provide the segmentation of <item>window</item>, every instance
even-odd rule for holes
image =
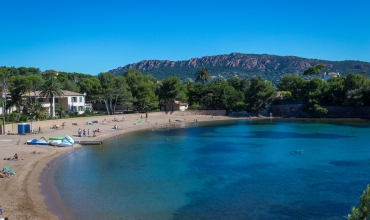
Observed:
[[[77,111],[77,107],[75,106],[73,106],[72,109],[73,112],[76,112]]]
[[[82,97],[79,97],[79,102],[82,102]]]
[[[78,106],[78,111],[83,111],[83,106]]]
[[[71,101],[73,102],[77,102],[77,97],[71,97]]]

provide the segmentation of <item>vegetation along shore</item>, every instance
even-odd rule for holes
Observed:
[[[30,146],[23,144],[28,140],[42,137],[63,136],[68,135],[79,140],[103,140],[117,135],[142,129],[149,129],[155,126],[169,127],[176,123],[194,123],[194,119],[200,122],[205,121],[234,119],[224,115],[248,116],[242,119],[249,120],[249,116],[255,117],[261,114],[268,116],[289,116],[288,112],[274,110],[274,106],[288,105],[299,105],[299,109],[288,108],[290,112],[299,111],[298,117],[337,117],[327,110],[334,106],[347,109],[346,115],[353,117],[353,109],[370,106],[370,80],[366,77],[366,72],[338,74],[325,71],[326,65],[318,64],[307,68],[302,74],[286,74],[275,84],[260,77],[243,78],[237,77],[211,79],[208,68],[200,67],[194,74],[194,78],[181,79],[172,75],[163,79],[157,79],[149,73],[144,74],[135,69],[131,68],[120,75],[115,75],[109,72],[101,73],[97,76],[75,73],[58,72],[54,70],[41,71],[37,68],[0,67],[0,87],[2,94],[2,134],[7,134],[6,126],[23,122],[34,123],[34,127],[24,135],[3,135],[0,141],[0,158],[12,158],[17,152],[18,160],[1,160],[0,166],[10,168],[16,174],[0,180],[0,188],[2,196],[1,207],[3,215],[15,219],[57,219],[58,217],[49,211],[45,203],[45,198],[41,193],[40,174],[49,169],[51,160],[75,148],[62,148],[50,146]],[[82,95],[80,100],[72,100],[72,104],[55,103],[55,98],[64,96],[64,90]],[[78,129],[93,130],[100,129],[95,138],[91,134],[81,137],[76,137]],[[81,100],[92,107],[87,109],[85,104],[81,106],[83,113],[79,114],[74,104]],[[184,104],[186,111],[175,111],[174,106],[180,103]],[[214,110],[220,114],[201,112],[204,110]],[[102,104],[103,108],[95,109],[93,104]],[[118,106],[125,106],[118,111]],[[41,99],[49,100],[43,103]],[[199,111],[194,113],[188,110]],[[306,79],[307,74],[311,79]],[[13,128],[10,133],[15,133]]]

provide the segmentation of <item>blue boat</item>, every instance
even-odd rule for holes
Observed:
[[[28,140],[27,143],[26,141],[27,145],[49,145],[50,142],[48,141],[43,137],[42,137],[39,139]]]

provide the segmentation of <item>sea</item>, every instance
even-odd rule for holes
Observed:
[[[315,219],[344,220],[351,211],[351,206],[359,206],[359,197],[370,182],[370,121],[362,120],[318,120],[250,119],[234,121],[215,121],[173,125],[169,128],[155,128],[122,135],[104,141],[102,146],[85,146],[76,150],[69,154],[55,166],[52,181],[63,205],[76,220],[90,219],[162,219],[213,219]]]

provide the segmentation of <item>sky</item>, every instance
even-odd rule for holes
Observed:
[[[315,58],[334,61],[355,60],[370,62],[370,0],[364,0],[300,0],[186,0],[160,0],[156,1],[142,0],[103,0],[62,0],[0,0],[0,66],[35,67],[42,71],[53,69],[59,71],[83,73],[93,75],[143,60],[167,60],[176,61],[199,57],[226,54],[234,52]]]

